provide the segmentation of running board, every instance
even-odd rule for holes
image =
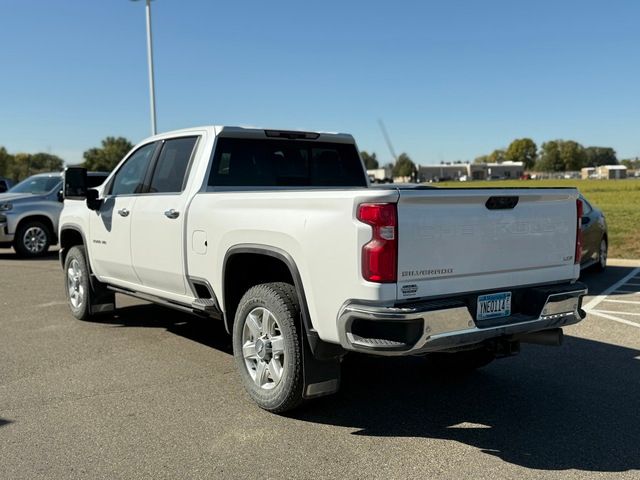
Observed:
[[[191,305],[192,309],[206,314],[210,316],[216,316],[221,318],[221,313],[219,309],[215,300],[211,298],[197,298]]]
[[[115,292],[150,302],[185,312],[202,316],[213,316],[217,318],[221,318],[221,313],[211,313],[207,310],[203,310],[194,306],[197,300],[191,306],[169,300],[153,295],[135,291],[120,287],[116,287],[108,284],[107,288]]]

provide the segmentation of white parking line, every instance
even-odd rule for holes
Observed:
[[[589,313],[598,316],[611,320],[631,326],[635,327],[640,328],[640,324],[627,320],[616,317],[602,312],[597,310],[590,310]]]
[[[640,305],[640,301],[622,300],[606,299],[601,300],[607,302],[619,303],[632,304],[636,304]]]
[[[640,268],[634,268],[628,275],[609,287],[601,294],[594,298],[582,308],[588,313],[620,323],[638,328],[640,328],[640,324],[612,315],[613,312],[620,316],[626,312],[615,312],[608,310],[595,310],[595,307],[602,302],[609,302],[631,304],[636,304],[640,305],[640,301],[624,300],[616,300],[607,298],[611,293],[626,294],[633,294],[640,293],[635,291],[621,290],[621,287],[635,285],[636,275],[640,272]]]
[[[640,272],[640,268],[635,268],[626,276],[619,281],[607,288],[602,294],[595,297],[586,305],[584,306],[584,310],[588,311],[592,309],[609,295],[623,285],[637,274]]]
[[[623,312],[617,311],[603,310],[599,309],[597,310],[591,310],[591,313],[595,311],[601,313],[617,314],[624,315],[640,316],[640,313],[634,312]]]

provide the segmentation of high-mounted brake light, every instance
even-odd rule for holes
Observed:
[[[577,198],[576,203],[576,210],[577,214],[576,229],[576,241],[574,259],[574,264],[578,264],[581,262],[582,250],[582,228],[581,228],[583,212],[583,204],[581,200]]]
[[[314,140],[319,138],[320,134],[315,132],[286,131],[272,130],[265,130],[265,136],[272,138],[297,139],[301,139]]]
[[[364,279],[372,282],[383,283],[392,283],[397,281],[397,214],[396,203],[365,203],[358,206],[357,219],[372,227],[372,239],[362,247],[362,274]]]

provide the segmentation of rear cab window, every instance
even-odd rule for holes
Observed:
[[[261,139],[235,138],[223,137],[218,138],[208,183],[212,187],[367,187],[366,176],[355,145],[346,143],[321,142],[305,140]]]
[[[183,191],[184,187],[186,173],[198,138],[197,136],[190,136],[171,139],[164,141],[150,181],[149,193],[178,193]]]

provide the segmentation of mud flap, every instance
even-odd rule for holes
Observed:
[[[109,290],[103,285],[91,274],[90,279],[91,290],[89,307],[91,315],[103,313],[107,313],[115,311],[115,293]]]
[[[303,341],[303,374],[304,378],[303,395],[303,399],[310,399],[335,393],[339,390],[340,383],[341,363],[341,358],[339,357],[324,360],[320,360],[315,357],[311,349],[309,340],[301,321],[300,325]]]

